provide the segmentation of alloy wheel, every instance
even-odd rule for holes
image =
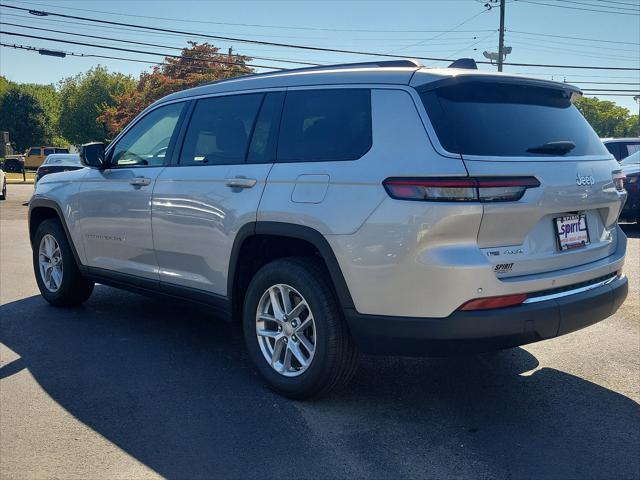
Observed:
[[[300,375],[306,371],[312,363],[316,347],[316,328],[313,314],[307,302],[301,294],[291,286],[284,284],[277,284],[272,286],[264,292],[258,304],[256,315],[256,335],[265,361],[278,373],[287,377],[294,377]]]
[[[55,238],[50,234],[45,234],[40,241],[39,250],[39,269],[41,278],[45,286],[50,292],[54,293],[59,290],[62,284],[63,274],[63,267],[61,250],[59,245]]]

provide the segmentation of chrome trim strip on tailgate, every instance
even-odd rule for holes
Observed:
[[[522,304],[528,304],[560,298],[588,291],[602,286],[607,285],[617,280],[624,278],[624,273],[593,284],[581,287],[574,289],[542,296],[528,298]]]

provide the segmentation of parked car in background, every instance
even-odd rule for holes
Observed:
[[[22,173],[24,169],[24,160],[22,156],[9,156],[5,158],[2,168],[6,173]]]
[[[6,198],[6,177],[5,173],[1,168],[0,170],[0,183],[1,187],[0,192],[0,200],[5,200]]]
[[[589,326],[615,313],[626,297],[628,282],[622,271],[627,240],[617,221],[626,197],[619,166],[573,103],[580,95],[578,88],[562,83],[460,68],[426,69],[410,59],[303,69],[235,78],[174,93],[150,105],[107,146],[100,143],[83,145],[80,155],[86,169],[46,176],[38,184],[29,205],[29,225],[35,275],[42,296],[53,305],[75,306],[90,298],[95,282],[194,300],[242,324],[249,357],[272,388],[288,397],[303,398],[326,392],[348,381],[356,370],[359,351],[382,354],[429,355],[501,349],[555,337]]]
[[[632,222],[640,222],[640,150],[624,159],[621,163],[623,173],[625,174],[624,184],[628,197],[620,216],[620,220]]]
[[[37,170],[35,178],[36,185],[40,179],[46,175],[53,173],[74,170],[84,168],[80,161],[80,158],[78,154],[51,154],[46,158],[44,162]]]
[[[602,141],[609,152],[619,161],[620,161],[636,152],[640,151],[640,138],[603,138]]]
[[[25,160],[24,165],[26,169],[37,169],[44,161],[46,157],[52,154],[60,153],[69,154],[69,148],[51,147],[30,147],[25,154]]]

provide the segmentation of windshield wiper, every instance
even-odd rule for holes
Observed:
[[[539,146],[531,147],[526,150],[527,152],[532,153],[548,154],[551,155],[556,154],[563,155],[573,150],[576,146],[575,142],[569,141],[551,141]]]

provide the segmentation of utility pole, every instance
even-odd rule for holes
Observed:
[[[503,71],[503,62],[505,58],[504,51],[504,29],[505,29],[504,25],[505,21],[505,0],[500,0],[500,23],[499,38],[498,61],[498,71],[501,72]]]

